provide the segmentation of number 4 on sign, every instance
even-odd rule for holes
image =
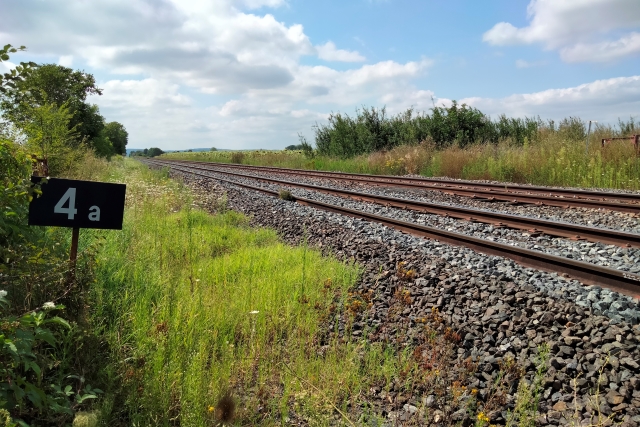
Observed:
[[[73,220],[78,211],[75,208],[76,188],[69,188],[55,206],[54,209],[54,213],[67,214],[69,220]],[[68,200],[68,208],[65,208],[64,205]]]
[[[69,188],[55,206],[54,209],[54,213],[67,214],[67,218],[72,221],[77,213],[77,209],[75,207],[76,192],[76,188]],[[100,208],[94,205],[90,207],[88,217],[90,221],[100,221]],[[63,206],[68,203],[68,208]]]

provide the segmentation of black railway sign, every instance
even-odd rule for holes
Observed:
[[[109,183],[74,180],[51,178],[47,179],[40,177],[33,176],[31,180],[33,184],[42,183],[41,188],[42,194],[38,197],[34,197],[29,206],[29,225],[70,227],[75,229],[82,228],[113,229],[122,230],[126,185]]]

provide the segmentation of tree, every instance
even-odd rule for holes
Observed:
[[[26,63],[22,62],[9,72],[2,75],[0,75],[0,94],[5,94],[9,91],[15,90],[20,83],[24,81],[24,80],[36,65],[35,63],[31,62]],[[9,53],[15,53],[21,51],[25,51],[27,47],[23,46],[16,48],[7,43],[0,51],[0,62],[8,61],[10,58]]]
[[[33,106],[28,105],[25,111],[30,120],[20,122],[17,126],[27,138],[26,147],[39,157],[48,159],[49,172],[54,175],[68,168],[73,160],[69,153],[78,142],[77,135],[74,128],[68,128],[72,116],[66,103],[59,107],[53,103],[49,103],[45,101],[43,105]]]
[[[122,124],[114,121],[115,122],[110,122],[105,125],[103,131],[104,136],[108,138],[113,148],[114,154],[125,155],[126,153],[126,146],[128,143],[128,133],[125,128]]]
[[[70,130],[75,128],[79,135],[80,139],[91,145],[93,139],[99,136],[104,126],[104,118],[100,115],[98,107],[86,102],[87,95],[102,95],[102,90],[97,87],[93,75],[54,64],[47,64],[34,67],[23,79],[16,81],[12,87],[5,91],[5,98],[2,103],[2,108],[5,113],[5,119],[8,115],[15,121],[29,120],[25,116],[27,106],[34,107],[50,103],[60,107],[66,103],[68,108],[72,115],[69,125]]]
[[[148,157],[153,157],[158,156],[165,153],[164,152],[164,151],[159,148],[155,147],[153,147],[148,150],[146,148],[145,151]]]

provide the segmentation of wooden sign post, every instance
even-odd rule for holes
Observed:
[[[70,270],[71,280],[75,280],[75,271],[77,256],[79,228],[113,229],[122,230],[126,188],[126,184],[118,184],[51,178],[32,176],[31,180],[34,185],[41,184],[41,195],[32,199],[29,208],[29,225],[69,227],[73,229],[70,253]]]

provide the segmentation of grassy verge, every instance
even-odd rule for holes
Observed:
[[[279,242],[274,232],[248,228],[245,217],[233,212],[212,216],[194,208],[186,190],[157,172],[149,172],[135,162],[128,162],[112,172],[111,178],[128,182],[128,209],[123,231],[108,233],[100,255],[95,292],[94,320],[106,335],[112,354],[108,369],[119,388],[112,390],[103,411],[109,425],[211,425],[230,416],[229,394],[235,397],[237,421],[246,425],[281,424],[294,417],[311,420],[320,425],[335,423],[334,415],[349,425],[352,409],[372,384],[394,376],[400,360],[383,347],[331,336],[326,331],[335,326],[342,304],[358,275],[357,267],[342,264],[305,247],[291,248]]]
[[[640,159],[630,143],[617,141],[603,148],[598,143],[599,139],[609,135],[601,132],[592,136],[589,150],[585,150],[585,141],[568,138],[559,133],[550,132],[541,134],[536,142],[519,146],[508,143],[476,145],[460,148],[454,146],[436,151],[432,145],[426,144],[412,146],[404,145],[385,152],[378,152],[346,159],[321,156],[308,159],[299,151],[200,152],[190,153],[186,152],[165,154],[165,158],[246,164],[250,165],[283,167],[304,169],[392,175],[419,174],[426,176],[444,176],[467,179],[485,179],[542,185],[627,189],[640,190]]]

